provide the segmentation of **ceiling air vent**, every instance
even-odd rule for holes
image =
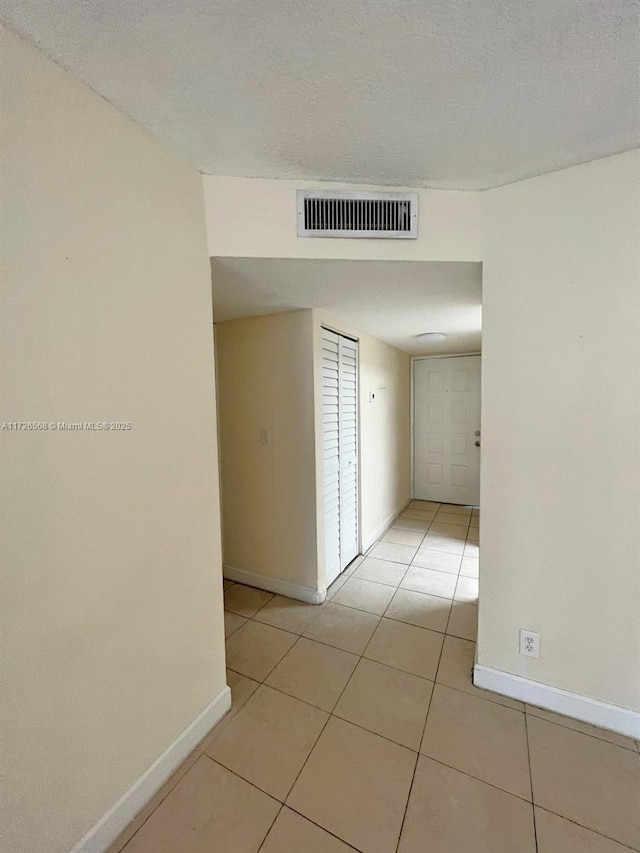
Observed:
[[[307,191],[298,190],[297,195],[297,209],[298,237],[316,237],[417,239],[418,209],[418,193]]]

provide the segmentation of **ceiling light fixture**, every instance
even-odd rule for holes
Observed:
[[[446,333],[432,331],[434,332],[423,332],[415,336],[420,339],[426,343],[440,343],[446,340],[448,336]]]

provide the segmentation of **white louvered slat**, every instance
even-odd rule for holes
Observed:
[[[322,333],[322,374],[324,490],[326,571],[327,583],[331,583],[358,554],[358,498],[357,343],[323,328]]]
[[[325,548],[327,585],[340,574],[340,472],[339,431],[339,347],[337,336],[326,334],[323,329],[322,352],[322,380],[323,426]]]

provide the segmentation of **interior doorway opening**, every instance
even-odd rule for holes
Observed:
[[[481,394],[481,354],[415,358],[412,365],[412,441],[413,497],[420,500],[455,505],[478,507],[480,502]]]

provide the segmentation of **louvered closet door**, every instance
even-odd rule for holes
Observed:
[[[357,342],[323,328],[322,334],[324,478],[325,482],[325,544],[327,584],[331,583],[358,554],[358,477],[357,462],[358,458],[357,401]]]

